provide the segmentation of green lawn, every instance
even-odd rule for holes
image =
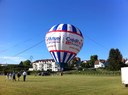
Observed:
[[[63,76],[27,76],[27,81],[25,82],[22,81],[22,77],[21,76],[21,81],[15,81],[17,82],[10,81],[5,79],[5,76],[0,76],[0,95],[128,95],[128,88],[125,88],[124,85],[121,84],[120,76],[104,76],[80,75],[65,75]]]

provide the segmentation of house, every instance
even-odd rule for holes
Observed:
[[[33,71],[33,68],[29,68],[28,72],[29,71]]]
[[[94,64],[94,68],[104,68],[105,66],[105,60],[96,60]]]
[[[6,64],[0,64],[0,66],[8,66],[7,62]]]
[[[128,65],[128,59],[126,59],[125,62],[126,65]]]
[[[45,71],[49,70],[54,71],[58,71],[60,68],[58,64],[57,65],[53,59],[43,59],[41,60],[36,60],[36,61],[32,63],[33,69],[33,70],[38,71],[38,70],[41,71]]]
[[[91,60],[82,60],[84,61],[80,61],[83,63],[87,63]]]

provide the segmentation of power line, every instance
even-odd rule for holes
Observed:
[[[33,48],[39,45],[43,42],[45,41],[43,40],[39,42],[28,48],[23,50],[23,51],[20,52],[14,55],[14,57],[15,57]],[[86,34],[85,34],[87,38],[99,46],[107,50],[108,50],[105,46],[99,43],[95,40],[91,38],[91,37]],[[17,47],[19,44],[17,44],[7,49],[0,51],[0,53],[6,52],[7,51],[11,48]],[[32,39],[27,39],[29,40],[22,41],[25,42],[30,41]],[[54,35],[56,33],[51,34]]]
[[[19,55],[35,47],[42,43],[44,41],[41,41],[28,48],[14,55],[14,57]]]
[[[45,41],[43,40],[39,42],[28,48],[23,50],[23,51],[20,52],[14,55],[13,57],[15,57],[31,49],[39,45],[43,42]],[[19,46],[19,44],[16,44],[11,47],[4,50],[1,50],[0,53],[6,52],[7,51],[11,48],[13,48]],[[29,39],[22,42],[27,42],[31,40],[32,39]],[[3,59],[2,63],[4,61]],[[52,34],[53,35],[56,33]],[[20,42],[20,44],[21,44],[21,43]]]
[[[95,40],[90,37],[86,34],[85,34],[87,38],[99,46],[105,49],[106,50],[108,50],[108,48],[107,48],[103,45],[99,43]]]
[[[20,45],[22,44],[20,43],[25,43],[32,40],[33,39],[29,39],[25,40],[22,42],[16,44],[6,49],[2,50],[0,50],[0,53],[2,53],[6,52],[12,48],[14,48]]]
[[[22,51],[14,55],[14,57],[15,57],[33,48],[39,45],[43,42],[45,41],[43,40],[39,42],[30,47],[25,49]],[[105,46],[99,43],[95,40],[91,38],[91,37],[86,34],[85,34],[87,38],[99,46],[107,50],[108,50]],[[0,53],[3,52],[5,52],[11,48],[17,47],[19,44],[17,44],[9,48],[2,51],[0,51]],[[25,42],[29,41],[27,40],[25,41],[23,42]],[[56,33],[52,34],[53,35]]]
[[[28,48],[14,55],[17,56],[33,48],[37,46],[43,42],[45,41],[43,40],[39,42]],[[90,37],[86,34],[85,34],[87,38],[96,44],[105,49],[108,50],[106,47],[99,43],[95,40]],[[52,34],[53,35],[56,33]]]
[[[33,48],[37,46],[46,40],[43,40],[39,42],[28,48],[14,55],[15,56],[17,56]],[[52,35],[56,34],[54,33],[52,34],[50,35]]]

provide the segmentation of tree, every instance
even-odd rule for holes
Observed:
[[[32,67],[31,62],[30,60],[25,60],[27,61],[21,61],[19,64],[20,69],[23,70],[27,70]]]
[[[119,49],[116,49],[112,48],[109,53],[108,61],[109,65],[108,63],[108,69],[111,70],[120,70],[120,69],[122,65],[123,64],[122,59],[123,58],[121,53],[120,53]]]
[[[23,66],[23,62],[21,61],[19,64],[19,66]]]
[[[81,59],[78,57],[74,57],[70,62],[68,65],[69,68],[71,69],[75,69],[80,65]]]
[[[92,67],[94,67],[94,63],[97,59],[98,61],[98,56],[96,55],[92,55],[90,58],[89,65]]]
[[[88,62],[84,63],[86,62],[81,62],[81,67],[84,68],[90,68],[89,61]]]
[[[29,60],[27,60],[23,62],[23,66],[30,67],[31,65],[31,61]]]

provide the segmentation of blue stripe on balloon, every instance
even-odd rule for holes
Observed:
[[[76,55],[73,54],[68,61],[68,62],[72,60]]]
[[[63,59],[63,64],[65,60],[67,55],[67,52],[64,52]]]
[[[74,26],[70,24],[69,24],[71,27],[72,28],[68,30],[68,24],[62,24],[62,26],[60,27],[63,31],[67,31],[74,32],[78,34],[77,31],[77,29],[80,31],[80,36],[82,36],[83,38],[83,36],[80,30],[79,29]],[[58,24],[52,27],[54,28],[49,31],[56,31],[60,24]]]
[[[70,54],[70,55],[67,60],[67,63],[69,61],[73,54]]]
[[[57,29],[60,24],[56,25],[53,29],[53,30],[57,30]]]
[[[63,24],[62,29],[63,30],[67,31],[67,24]]]
[[[57,52],[57,57],[60,64],[60,58],[61,60],[60,53],[60,52]]]
[[[80,30],[78,29],[80,32],[80,34],[83,38],[83,36]]]
[[[52,53],[55,60],[57,63],[57,60],[54,52],[50,52]]]
[[[72,32],[77,32],[76,28],[72,25]]]

